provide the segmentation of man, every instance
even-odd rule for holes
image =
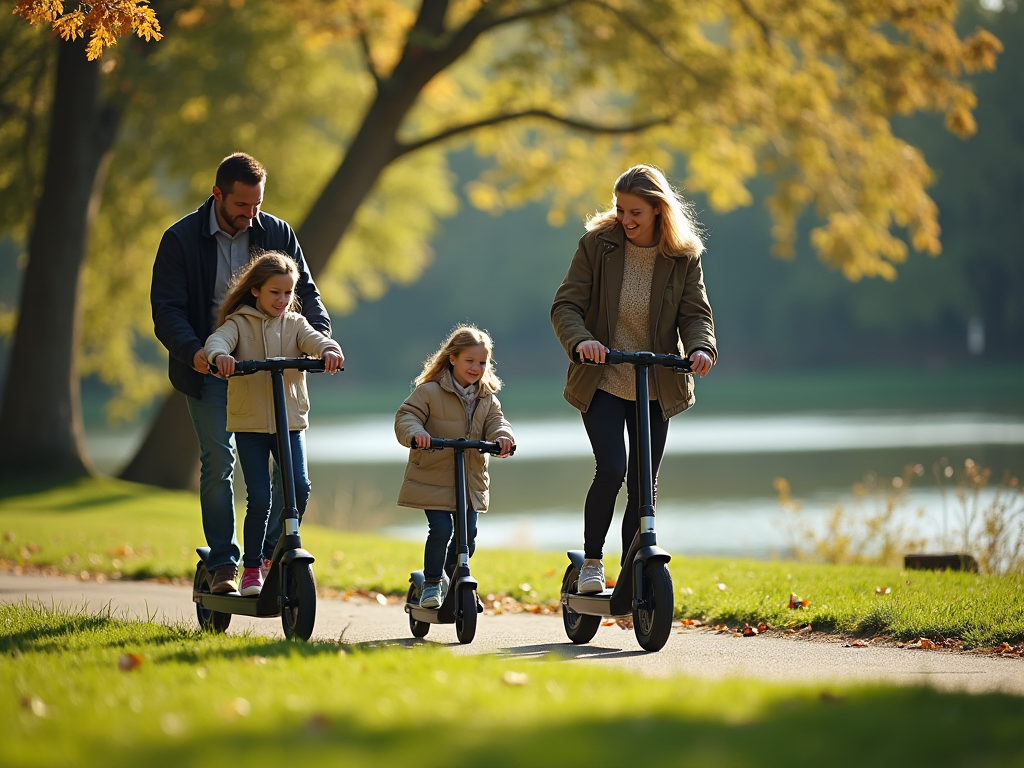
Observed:
[[[302,313],[314,328],[329,336],[331,332],[330,319],[306,265],[294,232],[285,221],[260,211],[267,173],[258,161],[242,152],[225,157],[218,168],[211,197],[197,210],[177,222],[164,233],[153,268],[151,300],[156,335],[169,352],[169,381],[185,396],[201,450],[200,496],[204,532],[211,551],[207,564],[213,575],[212,593],[237,592],[237,569],[240,553],[236,538],[232,483],[235,454],[233,435],[226,430],[227,381],[212,374],[202,346],[215,328],[215,318],[232,278],[259,252],[271,250],[284,251],[296,261],[300,276],[296,289]],[[264,570],[269,570],[270,558],[280,533],[280,492],[276,492],[274,509],[264,545]],[[275,469],[275,479],[279,487],[280,471]]]

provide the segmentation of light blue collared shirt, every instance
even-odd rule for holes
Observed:
[[[249,263],[249,227],[230,236],[220,228],[216,215],[216,200],[210,214],[210,229],[217,243],[217,265],[211,309],[211,328],[216,329],[218,312],[226,296],[232,279]]]

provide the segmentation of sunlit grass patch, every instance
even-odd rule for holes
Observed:
[[[720,682],[682,678],[654,680],[575,661],[498,659],[490,656],[457,656],[423,641],[341,648],[333,643],[296,644],[264,638],[203,635],[187,628],[8,604],[0,609],[0,717],[6,725],[0,744],[0,764],[7,766],[172,766],[281,761],[352,766],[411,765],[541,766],[574,764],[615,765],[642,759],[656,766],[708,761],[720,765],[791,765],[826,757],[831,765],[957,763],[998,764],[1024,755],[1024,700],[1007,696],[946,694],[924,689],[773,684],[736,680]]]

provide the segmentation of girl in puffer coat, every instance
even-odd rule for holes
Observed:
[[[474,327],[464,325],[456,328],[437,351],[426,361],[422,372],[415,380],[416,388],[397,411],[394,429],[399,442],[411,448],[398,505],[423,509],[428,520],[428,533],[424,551],[424,586],[419,605],[425,608],[439,608],[444,599],[444,576],[453,574],[457,555],[457,545],[454,539],[455,486],[454,451],[424,451],[432,438],[497,441],[501,449],[498,458],[508,457],[514,446],[514,435],[495,394],[502,387],[491,364],[492,341],[488,334]],[[488,454],[467,451],[465,455],[467,484],[471,509],[467,509],[467,534],[470,557],[475,550],[478,512],[486,511],[488,504]]]
[[[338,343],[312,328],[303,316],[295,311],[296,301],[294,290],[299,276],[295,263],[286,253],[268,252],[257,257],[236,277],[220,309],[217,328],[204,345],[208,361],[222,377],[233,374],[237,358],[263,360],[272,357],[296,357],[304,354],[323,359],[327,373],[340,371],[345,359]],[[263,372],[242,378],[232,378],[228,383],[227,430],[235,433],[237,450],[247,487],[247,506],[243,532],[243,572],[240,593],[245,596],[259,595],[270,563],[263,548],[271,507],[270,454],[278,461],[270,372]],[[308,424],[309,401],[304,371],[286,370],[284,376],[297,511],[302,517],[310,492],[305,453],[304,431]]]

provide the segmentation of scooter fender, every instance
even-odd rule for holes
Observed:
[[[199,557],[204,564],[208,561],[211,550],[211,548],[207,546],[196,548],[196,552]]]
[[[578,569],[582,569],[585,559],[585,554],[583,550],[571,550],[566,552],[570,562],[570,563]]]
[[[638,560],[645,564],[650,560],[656,560],[668,563],[671,559],[671,555],[665,550],[655,545],[640,548],[637,552],[634,558],[634,563]]]
[[[284,567],[298,561],[304,561],[310,563],[315,562],[315,558],[307,551],[301,548],[296,548],[284,552],[281,557],[281,563]]]

